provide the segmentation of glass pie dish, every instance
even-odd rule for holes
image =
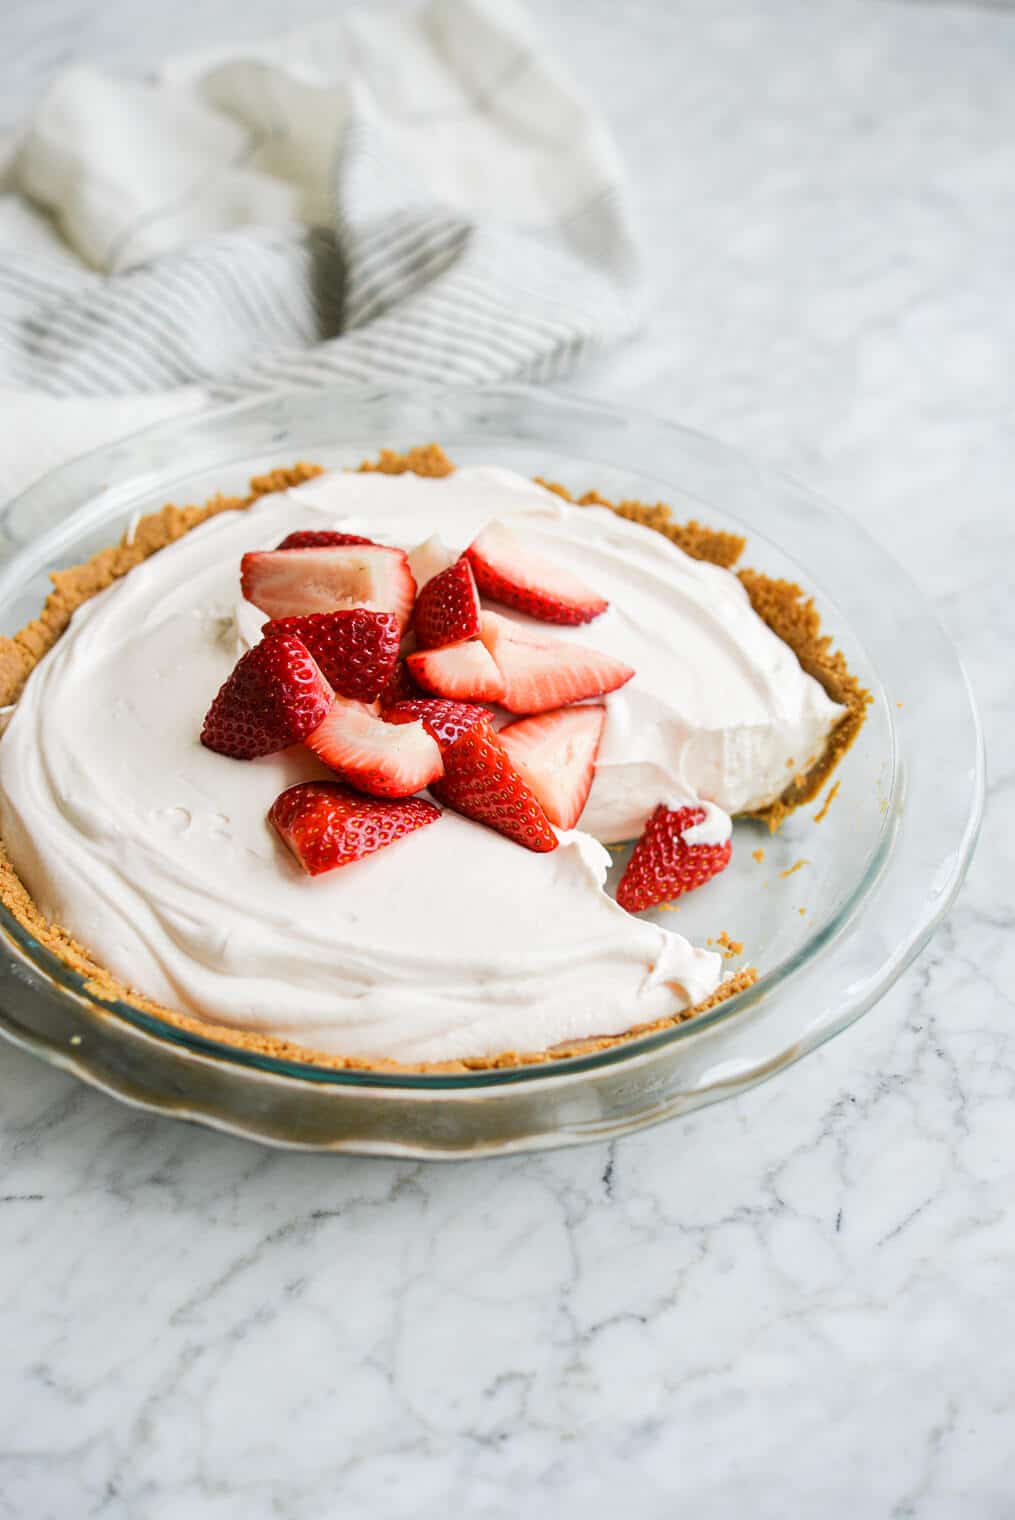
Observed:
[[[48,574],[116,541],[137,514],[244,489],[251,475],[301,459],[342,468],[380,451],[438,440],[457,464],[492,463],[618,500],[665,501],[676,516],[747,536],[744,564],[804,586],[853,672],[874,695],[867,723],[835,774],[841,790],[818,823],[818,802],[793,814],[774,837],[759,823],[737,822],[733,865],[707,889],[680,902],[679,930],[699,945],[724,935],[745,947],[728,965],[756,967],[757,983],[688,1022],[592,1054],[538,1064],[451,1074],[344,1070],[275,1058],[170,1024],[127,1003],[99,1001],[82,980],[0,905],[0,1027],[15,1042],[125,1100],[272,1143],[357,1153],[443,1158],[477,1156],[609,1138],[734,1094],[792,1063],[869,1009],[924,944],[957,892],[976,841],[984,788],[982,741],[974,704],[957,655],[928,607],[901,569],[846,519],[796,484],[760,470],[719,443],[657,420],[554,393],[522,389],[425,392],[342,388],[271,395],[155,427],[50,474],[0,513],[0,631],[10,634],[37,614],[48,589]]]

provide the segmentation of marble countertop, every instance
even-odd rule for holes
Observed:
[[[600,1516],[778,1519],[791,1515],[978,1520],[1015,1514],[1015,1036],[1012,1031],[1015,798],[1015,611],[1005,566],[1015,552],[1012,512],[1015,201],[1015,10],[906,1],[632,4],[543,2],[539,19],[606,110],[631,165],[648,235],[655,299],[644,335],[576,383],[724,436],[841,503],[913,571],[962,647],[985,719],[992,775],[985,836],[959,904],[922,959],[862,1023],[778,1079],[736,1101],[609,1146],[454,1168],[276,1153],[127,1110],[4,1045],[0,1057],[0,1510],[2,1520],[96,1516],[150,1520]],[[54,70],[81,55],[140,72],[166,51],[324,15],[326,0],[251,0],[154,8],[49,0],[0,20],[0,51],[8,61],[2,117],[16,120]]]

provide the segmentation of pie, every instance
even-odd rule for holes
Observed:
[[[771,827],[818,793],[861,727],[869,701],[798,586],[735,568],[746,545],[737,536],[673,521],[666,507],[583,496],[491,466],[460,469],[435,444],[338,472],[300,464],[253,480],[250,493],[142,518],[125,541],[52,578],[55,588],[38,620],[0,645],[0,698],[11,709],[0,746],[0,894],[8,909],[107,1003],[126,1002],[179,1027],[259,1052],[339,1068],[462,1070],[564,1059],[682,1021],[751,984],[751,968],[724,976],[724,957],[641,915],[659,899],[707,886],[730,858],[732,816],[765,818]],[[613,844],[641,838],[614,898],[603,889]]]

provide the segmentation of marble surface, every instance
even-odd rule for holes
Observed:
[[[1012,1023],[1015,803],[1012,554],[1015,99],[1015,10],[927,3],[630,4],[543,2],[540,19],[607,111],[631,166],[648,236],[655,299],[644,335],[577,383],[719,434],[797,475],[846,507],[913,570],[962,646],[985,718],[992,774],[986,831],[964,893],[938,938],[874,1013],[801,1066],[739,1100],[609,1147],[471,1166],[434,1167],[280,1154],[128,1111],[5,1046],[0,1053],[0,1516],[3,1520],[369,1517],[672,1515],[986,1520],[1015,1514],[1015,1040]],[[325,0],[251,0],[142,9],[129,1],[35,0],[0,17],[0,53],[7,61],[0,125],[15,121],[55,69],[82,55],[141,72],[166,51],[326,14]]]

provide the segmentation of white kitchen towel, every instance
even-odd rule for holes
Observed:
[[[80,65],[59,76],[16,144],[0,197],[0,416],[39,415],[29,448],[9,425],[0,429],[0,493],[80,446],[82,418],[102,439],[183,404],[283,385],[316,385],[328,380],[473,383],[554,377],[591,350],[632,330],[639,312],[638,262],[617,154],[605,124],[551,57],[515,0],[428,0],[412,9],[371,6],[283,38],[175,60],[150,85],[116,81]],[[63,447],[62,412],[74,444]]]

